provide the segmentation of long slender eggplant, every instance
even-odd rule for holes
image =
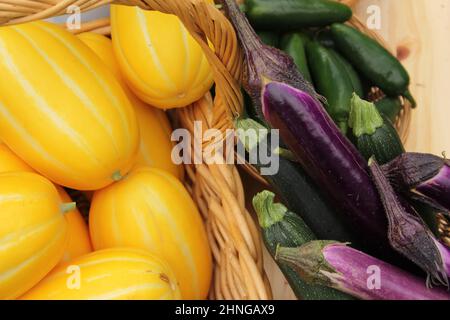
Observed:
[[[323,107],[307,93],[282,83],[276,82],[270,82],[263,89],[263,113],[268,123],[274,128],[279,129],[283,140],[297,157],[303,167],[334,201],[336,205],[355,229],[364,239],[366,244],[380,254],[386,254],[390,249],[387,239],[387,220],[384,213],[382,204],[378,196],[377,191],[369,175],[366,161],[347,138],[341,133]]]
[[[265,178],[277,193],[284,204],[293,212],[298,213],[319,239],[332,239],[343,242],[350,242],[360,248],[361,246],[357,238],[349,227],[342,218],[335,207],[329,203],[327,198],[322,191],[307,174],[299,164],[281,155],[278,159],[278,169],[276,173],[271,175],[266,175]],[[269,155],[275,153],[278,146],[272,144],[271,133],[267,130],[267,136],[260,139],[258,144],[245,143],[245,137],[242,135],[238,135],[246,150],[250,154],[258,154],[261,148],[264,148],[262,154]],[[254,132],[261,132],[266,128],[254,120],[249,118],[240,118],[235,121],[235,127],[244,133],[248,130],[254,130]],[[268,166],[261,155],[257,155],[253,161],[253,165],[260,170]]]
[[[450,160],[429,154],[415,153],[405,153],[387,164],[383,166],[383,170],[393,185],[410,197],[428,204],[448,215],[450,210]]]
[[[298,70],[292,57],[282,51],[264,44],[262,42],[237,4],[235,0],[219,0],[235,29],[244,52],[246,62],[243,77],[243,87],[252,99],[258,112],[262,117],[261,108],[261,92],[263,85],[266,81],[277,81],[285,83],[309,93],[315,99],[321,100],[322,99],[314,90],[311,84],[305,80],[303,76]]]
[[[325,285],[347,293],[361,299],[370,300],[450,300],[450,292],[441,288],[432,289],[427,287],[424,280],[389,264],[349,247],[344,244],[330,241],[314,241],[297,248],[289,248],[279,247],[276,254],[276,260],[291,266],[305,280],[315,284]]]
[[[450,251],[444,247],[438,245],[438,241],[412,206],[406,201],[395,193],[393,188],[379,166],[375,159],[371,158],[369,162],[369,166],[373,180],[377,188],[388,219],[388,236],[391,246],[397,251],[423,269],[427,274],[427,283],[443,283],[449,285],[447,277],[450,276],[448,268],[448,260],[450,257]]]

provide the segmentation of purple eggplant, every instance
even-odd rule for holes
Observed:
[[[276,82],[270,82],[264,87],[262,97],[263,113],[268,123],[274,128],[279,129],[283,140],[297,157],[303,167],[334,201],[339,207],[353,227],[355,232],[359,232],[366,245],[375,249],[378,254],[387,253],[390,249],[387,239],[387,220],[375,187],[370,177],[366,160],[361,156],[353,145],[339,130],[320,103],[307,93],[282,83]]]
[[[450,211],[450,161],[444,158],[429,154],[413,153],[407,153],[400,156],[389,163],[383,166],[383,170],[386,174],[392,184],[411,197],[415,199],[426,203],[448,215]]]
[[[297,248],[288,248],[278,247],[276,255],[277,260],[290,266],[305,280],[313,284],[329,286],[358,298],[368,300],[450,300],[450,293],[442,288],[428,288],[424,280],[387,263],[340,243],[329,241],[313,241]]]
[[[229,18],[235,29],[245,56],[245,60],[244,73],[242,82],[244,88],[251,98],[259,116],[263,121],[261,111],[261,91],[265,81],[279,81],[300,89],[308,93],[316,99],[322,100],[323,98],[316,93],[313,87],[303,76],[298,70],[292,57],[280,50],[266,45],[262,42],[237,4],[235,0],[220,0],[224,10]]]
[[[438,246],[439,242],[423,221],[419,216],[415,209],[404,199],[400,196],[396,194],[382,170],[374,158],[369,159],[369,167],[375,184],[377,188],[388,219],[388,238],[391,245],[395,250],[409,259],[424,270],[428,274],[427,283],[431,285],[441,283],[449,286],[448,278],[450,275],[448,272],[448,259],[450,255],[449,249],[443,246]]]

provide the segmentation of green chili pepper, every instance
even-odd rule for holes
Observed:
[[[331,26],[331,32],[337,48],[352,65],[366,78],[372,83],[378,87],[386,94],[390,96],[396,96],[401,95],[407,98],[415,107],[415,102],[408,89],[410,82],[409,75],[397,58],[376,41],[363,33],[347,25],[336,23]]]
[[[364,91],[362,82],[358,74],[350,63],[337,52],[335,50],[331,49],[330,48],[331,53],[335,55],[335,57],[343,66],[347,73],[353,86],[353,90],[357,95],[361,97],[364,96]]]
[[[385,116],[393,123],[395,123],[396,119],[402,108],[402,105],[400,100],[397,96],[397,98],[386,97],[376,102],[375,103],[375,104],[380,113],[381,113]]]
[[[291,56],[293,58],[296,65],[298,69],[307,81],[312,82],[311,74],[310,73],[306,56],[305,48],[305,44],[309,41],[306,35],[302,33],[296,32],[298,33],[293,33],[285,35],[281,40],[281,49]]]
[[[344,22],[350,19],[352,15],[351,9],[347,6],[336,1],[322,0],[245,0],[245,12],[251,23],[256,29],[269,30],[296,31],[303,27],[316,27],[325,26],[337,22]]]
[[[335,53],[321,45],[315,41],[309,41],[306,46],[306,52],[312,77],[317,91],[327,99],[327,111],[344,134],[347,134],[348,124],[348,120],[350,108],[350,103],[354,90],[352,82],[343,64],[337,58]]]

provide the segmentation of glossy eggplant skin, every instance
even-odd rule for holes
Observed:
[[[366,246],[384,256],[388,255],[392,251],[389,246],[387,238],[387,220],[376,189],[368,173],[368,166],[365,160],[347,138],[343,136],[323,107],[319,104],[306,93],[282,83],[272,82],[266,85],[263,91],[263,111],[266,119],[271,126],[280,130],[280,134],[283,140],[297,156],[303,167],[334,202],[348,221],[361,236]]]
[[[297,214],[287,211],[284,216],[283,219],[272,225],[267,227],[262,227],[262,235],[265,246],[274,258],[276,254],[276,250],[278,246],[289,247],[297,247],[316,239],[314,235]],[[277,263],[289,283],[297,298],[307,300],[353,300],[353,298],[334,289],[323,286],[310,284],[306,282],[289,266],[283,263]]]
[[[302,218],[318,239],[333,239],[343,242],[350,242],[357,247],[361,247],[359,239],[355,236],[355,232],[345,223],[335,207],[331,205],[323,192],[307,174],[303,168],[297,163],[280,156],[279,161],[279,169],[276,174],[265,176],[266,179],[285,205],[292,211],[297,213]],[[274,151],[270,143],[270,135],[266,139],[267,155]],[[265,166],[258,160],[254,167],[259,169]]]

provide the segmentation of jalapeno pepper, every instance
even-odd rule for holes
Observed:
[[[352,65],[366,78],[372,83],[378,87],[386,94],[390,96],[404,95],[415,107],[415,102],[408,89],[410,82],[409,76],[406,70],[398,60],[387,50],[375,40],[352,27],[342,24],[336,23],[331,26],[331,32],[337,48]]]
[[[376,108],[377,106],[378,111],[388,118],[392,123],[395,123],[396,119],[402,108],[401,100],[397,97],[393,98],[389,97],[386,97],[376,102],[375,101]]]
[[[350,63],[337,52],[333,49],[329,49],[332,54],[336,56],[335,57],[343,66],[352,83],[353,87],[353,90],[358,96],[363,97],[364,95],[364,91],[362,82],[358,74]]]
[[[245,0],[245,11],[251,23],[257,29],[268,30],[296,31],[300,28],[305,27],[314,27],[325,26],[337,22],[345,22],[352,16],[352,12],[349,7],[336,1],[320,0]]]
[[[322,45],[328,48],[335,48],[335,44],[333,38],[329,29],[323,29],[319,31],[314,35],[314,39],[320,43]]]
[[[298,33],[293,33],[285,35],[281,40],[281,49],[291,56],[293,58],[296,65],[298,69],[302,74],[307,81],[312,82],[312,80],[307,61],[305,49],[305,45],[308,40],[307,36],[305,34],[296,32]]]
[[[344,134],[346,134],[348,127],[348,120],[351,100],[354,90],[352,82],[344,66],[332,51],[326,48],[315,41],[309,41],[306,46],[306,52],[312,77],[317,91],[327,99],[327,111]]]

